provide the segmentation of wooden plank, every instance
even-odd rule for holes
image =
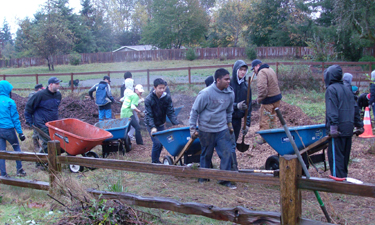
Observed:
[[[344,194],[358,196],[375,198],[375,184],[367,183],[360,184],[356,184],[345,182],[333,181],[332,179],[322,178],[311,177],[309,180],[304,177],[298,179],[298,189],[313,190],[328,192]]]
[[[41,162],[45,163],[48,162],[48,158],[47,160],[48,154],[42,153],[21,152],[16,152],[0,151],[0,159],[11,160],[17,160],[35,162]]]
[[[196,178],[206,178],[218,180],[225,180],[239,182],[274,185],[279,185],[279,178],[267,175],[260,174],[242,173],[235,171],[228,171],[213,169],[198,168],[194,167],[178,166],[165,165],[161,164],[156,164],[109,159],[100,159],[72,156],[58,156],[58,162],[65,164],[76,164],[88,167],[121,170],[136,172],[152,173],[154,174]]]
[[[300,151],[300,153],[301,155],[306,152],[318,146],[319,145],[320,145],[325,142],[329,139],[330,139],[330,136],[326,136],[321,139],[308,146]]]
[[[191,202],[185,203],[166,198],[150,197],[144,197],[133,194],[125,193],[106,192],[94,190],[88,190],[88,192],[98,197],[106,199],[114,199],[122,201],[127,204],[150,208],[157,208],[187,214],[199,215],[222,221],[230,221],[239,224],[280,224],[280,213],[272,212],[252,211],[240,206],[229,208],[220,208],[213,205],[204,204]]]
[[[8,185],[21,187],[28,188],[43,190],[49,190],[49,183],[47,182],[37,181],[21,179],[11,178],[4,178],[0,177],[0,183],[3,184]]]
[[[283,224],[294,225],[298,224],[299,219],[302,213],[302,201],[301,192],[298,188],[297,183],[297,178],[301,176],[302,170],[301,164],[300,164],[296,155],[285,155],[280,158],[280,180],[281,212],[281,223]]]
[[[56,140],[52,140],[48,142],[48,168],[50,188],[50,194],[53,194],[53,192],[55,184],[55,180],[57,173],[61,172],[61,164],[57,162],[57,156],[61,155],[61,153],[60,142]]]
[[[320,221],[311,220],[309,219],[301,218],[299,222],[299,225],[329,225],[333,223],[328,223]]]

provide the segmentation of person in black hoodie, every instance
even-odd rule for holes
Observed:
[[[252,108],[250,103],[247,107],[246,103],[248,88],[250,88],[249,98],[249,102],[251,102],[251,95],[252,97],[251,89],[246,81],[246,75],[248,71],[248,67],[246,63],[241,60],[237,60],[233,66],[232,77],[229,85],[233,88],[235,97],[233,105],[232,124],[233,124],[235,143],[237,142],[241,128],[242,120],[243,116],[247,116],[246,124],[246,128],[242,130],[242,134],[246,135],[249,129],[251,121],[251,114]],[[235,146],[231,152],[232,156],[232,169],[237,171],[237,161],[236,159]],[[246,109],[248,109],[248,113],[249,114],[245,115]]]
[[[147,129],[150,134],[153,144],[151,157],[152,159],[152,163],[161,163],[159,159],[163,146],[158,139],[152,136],[155,132],[161,131],[165,129],[166,115],[168,117],[173,125],[179,124],[177,120],[172,102],[170,95],[166,93],[166,83],[162,78],[158,78],[154,80],[154,90],[149,93],[145,100],[145,112],[146,110],[145,119],[145,124]]]
[[[329,142],[328,152],[328,156],[331,173],[334,176],[341,178],[347,177],[348,171],[348,166],[351,148],[354,125],[357,129],[356,135],[362,134],[364,132],[363,123],[359,118],[359,112],[355,108],[355,103],[352,91],[343,85],[342,76],[342,71],[341,67],[337,65],[332,65],[324,71],[324,79],[326,86],[325,100],[326,104],[326,126],[327,132],[332,137]],[[334,149],[334,157],[333,155],[333,148]]]
[[[375,79],[375,70],[373,71],[372,71],[371,75],[370,92],[369,106],[373,111],[374,119],[375,117],[375,103],[374,105],[375,101],[375,83],[374,85]]]
[[[58,118],[58,108],[61,102],[62,97],[59,91],[60,83],[62,81],[55,77],[51,77],[48,81],[48,86],[47,88],[36,93],[27,101],[25,108],[25,114],[26,124],[30,126],[34,125],[42,130],[44,133],[49,134],[49,131],[45,123],[59,119]],[[48,145],[47,147],[48,140],[43,136],[39,134],[39,138],[42,142],[42,146],[41,153],[48,153]]]

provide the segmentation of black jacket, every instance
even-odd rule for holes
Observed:
[[[328,133],[330,129],[330,126],[334,125],[338,126],[338,131],[341,133],[340,136],[345,137],[351,137],[353,134],[354,125],[356,127],[363,127],[363,123],[360,119],[358,110],[355,110],[355,103],[352,91],[343,85],[342,76],[342,71],[341,67],[337,65],[333,65],[328,68],[324,71],[324,78],[327,89],[325,94],[326,110],[326,126]]]
[[[371,97],[370,95],[369,105],[372,105],[375,101],[375,84],[373,83],[371,83],[370,85],[370,89]]]
[[[40,128],[46,128],[45,123],[51,121],[58,120],[58,108],[61,102],[62,97],[60,92],[51,93],[47,88],[34,94],[27,102],[25,108],[25,117],[26,121]]]
[[[145,117],[145,125],[149,127],[150,129],[154,127],[159,127],[163,125],[166,121],[166,117],[167,115],[173,125],[177,125],[178,123],[170,95],[165,92],[163,94],[159,99],[154,92],[155,91],[151,91],[149,95],[146,97],[145,102],[145,108],[146,112]]]
[[[357,102],[358,104],[359,109],[362,110],[366,107],[370,106],[369,105],[369,100],[367,98],[368,93],[362,93],[359,97]]]
[[[251,121],[251,117],[252,107],[251,102],[252,96],[251,87],[248,87],[248,84],[245,77],[242,79],[240,84],[239,84],[237,76],[237,71],[243,66],[247,66],[247,65],[244,61],[240,60],[238,60],[234,65],[230,85],[233,89],[235,97],[234,101],[233,106],[234,111],[232,117],[234,119],[240,119],[244,117],[245,115],[245,111],[243,110],[239,110],[236,105],[240,102],[245,100],[245,104],[247,99],[247,94],[248,88],[250,88],[249,99],[248,113],[247,117],[246,126],[250,126]]]

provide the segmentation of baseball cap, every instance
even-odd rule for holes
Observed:
[[[34,89],[35,87],[35,91],[36,91],[41,88],[43,88],[43,84],[39,84],[35,85]]]
[[[51,77],[50,79],[49,77],[48,84],[55,83],[56,84],[61,82],[61,80],[60,80],[56,77]]]
[[[109,76],[105,76],[104,75],[103,80],[106,80],[111,81]]]
[[[257,66],[257,65],[262,63],[261,60],[257,59],[256,59],[252,61],[251,66],[252,66],[251,70],[254,70],[254,67]]]
[[[137,84],[135,87],[135,89],[139,91],[140,92],[144,92],[143,86],[141,84]]]

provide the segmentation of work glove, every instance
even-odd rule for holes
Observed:
[[[332,125],[334,126],[330,126],[330,131],[329,133],[332,138],[336,138],[340,136],[340,132],[338,130],[338,126],[336,125]]]
[[[362,127],[360,128],[356,127],[354,132],[353,133],[358,136],[364,133],[364,128]]]
[[[26,138],[24,134],[22,133],[19,134],[19,139],[22,141],[24,141]]]
[[[242,134],[245,135],[248,133],[249,129],[248,125],[247,127],[246,125],[245,129],[242,129]]]
[[[238,103],[237,104],[237,108],[240,110],[246,110],[247,108],[247,106],[244,99],[243,101],[242,101]]]
[[[140,113],[139,111],[139,115],[142,119],[143,118],[145,117],[145,113],[141,111]]]
[[[233,135],[234,130],[232,124],[233,123],[227,123],[228,129],[231,135],[232,133]]]
[[[195,139],[196,138],[198,137],[198,133],[196,129],[194,128],[190,128],[190,134],[191,138]]]
[[[154,126],[151,130],[150,134],[151,132],[151,136],[152,135],[157,132],[157,130]]]

